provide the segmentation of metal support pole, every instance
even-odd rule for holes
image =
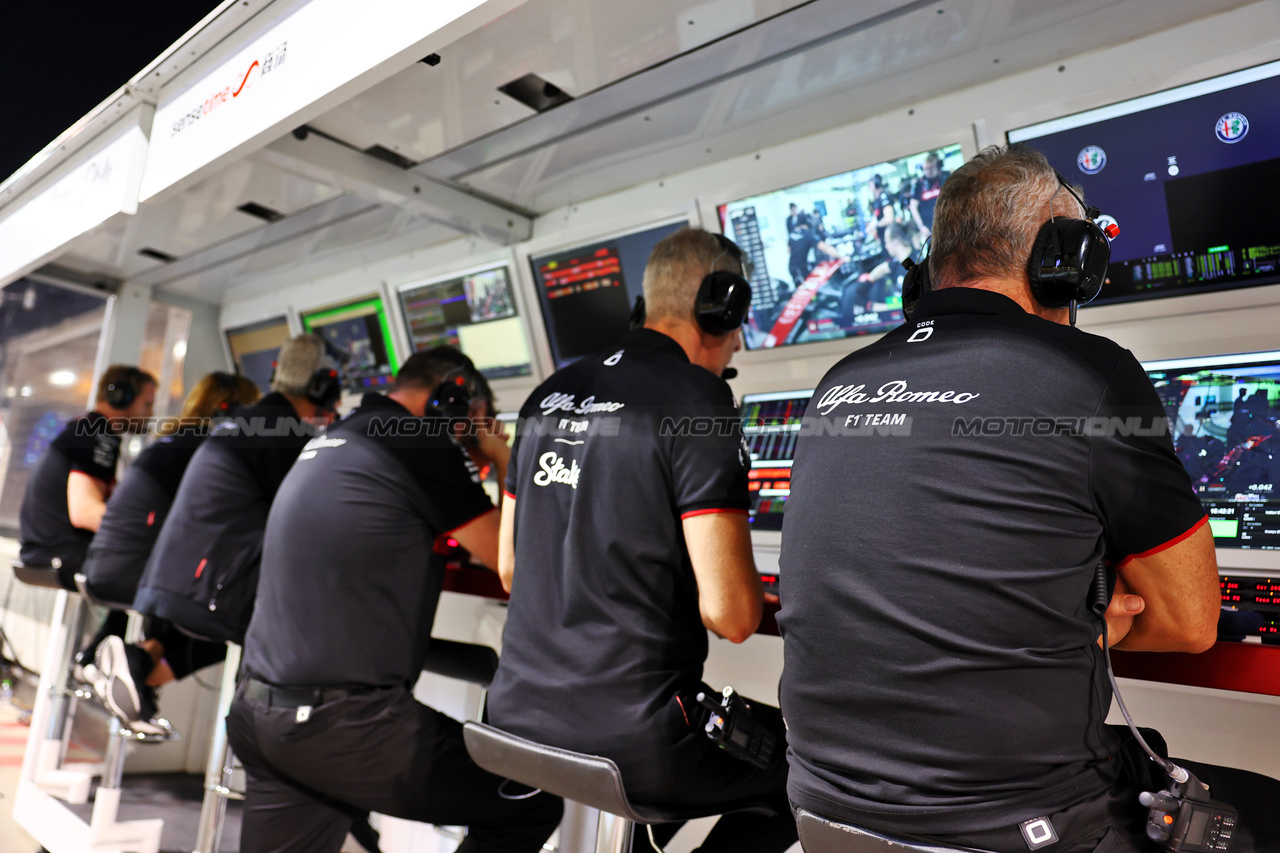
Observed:
[[[229,786],[234,765],[234,756],[227,741],[226,720],[236,687],[236,680],[241,657],[241,646],[228,643],[218,701],[217,712],[205,778],[204,795],[197,831],[197,839],[193,853],[217,853],[220,845],[228,797],[236,796]]]
[[[598,818],[596,853],[630,853],[634,824],[631,820],[607,812],[601,811]]]

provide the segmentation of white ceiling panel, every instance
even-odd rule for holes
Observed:
[[[834,38],[829,35],[720,79],[690,74],[686,91],[637,112],[629,107],[611,119],[597,121],[512,154],[506,141],[528,135],[533,126],[565,110],[607,109],[614,92],[696,63],[696,53],[549,112],[516,127],[417,167],[416,171],[446,178],[523,208],[541,212],[876,115],[1003,76],[1119,42],[1244,4],[1235,0],[1169,0],[1161,5],[1159,27],[1153,27],[1150,3],[1139,0],[1088,0],[1051,4],[1038,0],[946,0],[936,3],[910,3]],[[713,53],[735,40],[768,39],[772,28],[784,33],[809,32],[816,20],[831,20],[826,12],[852,5],[832,0],[819,0],[704,50]],[[487,159],[490,165],[472,169],[470,163]],[[849,166],[861,165],[853,154]]]
[[[433,68],[419,62],[310,124],[363,150],[378,144],[416,162],[430,158],[536,115],[532,109],[498,92],[498,87],[533,72],[577,98],[805,3],[798,0],[646,0],[638,3],[592,0],[532,0],[440,52],[441,63]]]

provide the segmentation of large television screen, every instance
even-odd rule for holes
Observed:
[[[382,298],[376,296],[304,313],[301,318],[305,330],[319,335],[348,358],[344,367],[345,384],[348,390],[356,392],[369,389],[377,389],[390,385],[398,368],[385,309]]]
[[[754,530],[780,530],[789,493],[792,466],[802,418],[812,393],[810,389],[806,390],[744,395],[741,408],[744,435],[751,461],[748,479],[751,501],[749,520]]]
[[[531,360],[525,333],[518,315],[509,266],[501,265],[443,279],[407,285],[400,289],[399,296],[412,347],[415,352],[443,344],[453,345],[470,357],[478,369],[489,379],[528,375],[531,371]]]
[[[280,349],[292,336],[286,316],[280,316],[269,319],[225,330],[230,351],[236,371],[253,381],[264,395],[270,391],[269,387]]]
[[[1010,142],[1023,142],[1043,152],[1061,173],[1084,188],[1086,199],[1121,227],[1113,244],[1108,280],[1095,303],[1119,302],[1280,282],[1280,218],[1275,217],[1273,200],[1280,195],[1280,61],[1235,73],[1009,132]]]
[[[1155,362],[1144,365],[1166,408],[1176,449],[1206,510],[1217,547],[1280,551],[1280,351]]]
[[[650,252],[660,240],[688,224],[682,221],[549,254],[531,257],[531,264],[553,356],[557,369],[585,355],[598,352],[616,343],[627,330],[629,317],[636,297],[643,294],[643,274]]]
[[[909,257],[917,261],[931,228],[937,197],[946,178],[964,162],[960,144],[954,144],[722,205],[719,209],[722,230],[748,253],[753,263],[751,312],[744,328],[744,343],[750,350],[884,332],[902,323],[902,261]]]

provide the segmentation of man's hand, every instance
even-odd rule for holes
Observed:
[[[509,438],[504,429],[502,422],[495,419],[484,418],[472,420],[476,433],[475,456],[481,457],[474,460],[479,464],[493,464],[505,469],[510,456]]]
[[[1117,577],[1116,586],[1104,616],[1107,627],[1107,640],[1109,646],[1114,646],[1123,640],[1133,628],[1134,620],[1145,608],[1145,602],[1141,596],[1130,593],[1123,580]],[[1097,642],[1102,643],[1101,636]]]

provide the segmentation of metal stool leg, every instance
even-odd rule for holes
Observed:
[[[629,819],[606,812],[600,810],[597,829],[596,853],[631,853],[631,843],[635,824]]]
[[[193,853],[217,853],[220,845],[227,800],[240,797],[230,787],[234,763],[234,756],[227,740],[226,719],[235,690],[241,655],[241,646],[228,643],[217,709],[217,713],[205,779],[204,796],[198,827],[197,840]]]

